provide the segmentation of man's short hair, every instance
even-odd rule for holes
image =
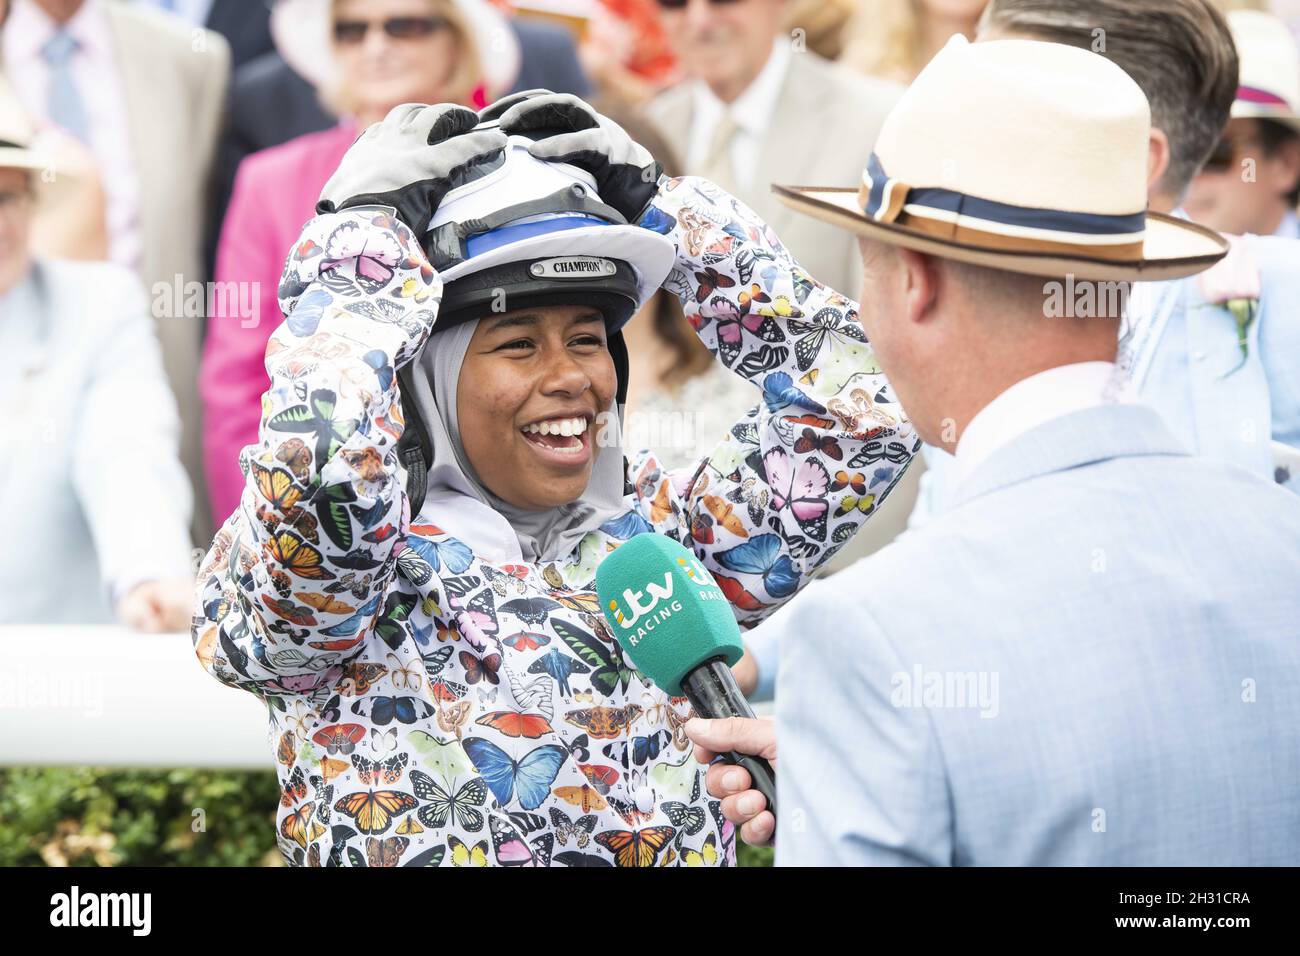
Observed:
[[[1226,125],[1238,85],[1238,57],[1226,20],[1208,0],[992,0],[986,22],[994,29],[1085,48],[1104,55],[1126,71],[1148,97],[1154,126],[1164,131],[1170,143],[1170,164],[1156,188],[1166,194],[1181,197],[1213,148]]]
[[[1054,317],[1049,308],[1054,296],[1061,307],[1070,308],[1060,297],[1067,286],[1082,295],[1086,294],[1085,287],[1092,286],[1092,303],[1089,314],[1078,313],[1079,318],[1098,318],[1121,319],[1123,303],[1127,301],[1129,283],[1086,280],[1067,276],[1064,272],[1057,276],[1020,273],[999,268],[932,255],[932,260],[943,275],[943,281],[959,287],[961,296],[993,316],[1000,316],[1002,321],[1011,322],[1033,315]],[[900,247],[859,235],[859,246],[868,269],[895,268]],[[1118,311],[1108,307],[1116,298],[1107,289],[1124,285]]]
[[[1010,314],[1023,313],[1028,310],[1039,311],[1043,306],[1046,284],[1051,281],[1050,277],[1025,274],[948,259],[939,259],[942,268],[950,280],[956,280],[969,299],[991,310],[1006,310]]]

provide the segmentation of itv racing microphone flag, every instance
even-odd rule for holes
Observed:
[[[605,558],[597,569],[596,585],[602,611],[618,641],[639,671],[670,695],[683,695],[682,679],[702,663],[719,657],[732,666],[743,656],[743,646],[732,608],[712,576],[686,547],[661,534],[641,534],[629,540]]]

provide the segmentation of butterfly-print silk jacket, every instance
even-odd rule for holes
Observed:
[[[919,444],[876,364],[849,301],[806,276],[755,213],[703,179],[666,179],[641,224],[671,238],[678,260],[664,287],[681,296],[693,327],[724,365],[755,384],[755,406],[696,468],[668,475],[649,451],[631,458],[626,513],[585,537],[567,560],[539,565],[496,565],[410,512],[394,450],[403,425],[394,370],[419,351],[436,319],[442,287],[411,232],[382,207],[357,208],[312,219],[288,260],[279,292],[287,319],[270,340],[260,440],[241,454],[248,480],[239,507],[219,532],[201,570],[193,635],[200,662],[214,677],[264,698],[283,794],[278,813],[279,842],[289,863],[315,865],[723,865],[734,859],[734,833],[706,792],[681,727],[690,707],[649,685],[620,653],[596,606],[593,572],[603,556],[636,533],[664,533],[693,549],[723,587],[742,626],[753,626],[790,597],[869,517],[900,476]]]

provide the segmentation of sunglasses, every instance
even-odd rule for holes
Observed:
[[[657,0],[659,6],[664,9],[673,10],[684,9],[688,4],[690,0]],[[742,1],[740,0],[709,0],[710,5],[729,5]]]
[[[15,215],[26,209],[30,204],[34,194],[30,191],[15,191],[13,192],[0,192],[0,216],[6,216]]]
[[[1241,150],[1255,143],[1253,138],[1233,138],[1224,136],[1217,142],[1203,166],[1204,170],[1212,172],[1223,172],[1234,166],[1234,161]]]
[[[438,16],[426,17],[395,17],[377,22],[354,20],[339,20],[334,23],[333,34],[335,42],[341,45],[358,45],[363,42],[372,26],[381,28],[388,37],[398,40],[408,40],[426,37],[447,25],[446,19]]]

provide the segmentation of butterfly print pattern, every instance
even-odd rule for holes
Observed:
[[[565,560],[534,565],[495,565],[410,511],[394,449],[404,427],[394,370],[417,355],[436,319],[442,287],[411,232],[382,207],[361,207],[312,219],[287,261],[279,291],[286,319],[269,340],[260,440],[240,455],[247,481],[239,507],[218,532],[200,571],[193,634],[197,656],[212,676],[264,699],[283,792],[278,809],[278,843],[289,864],[330,866],[606,866],[727,865],[735,859],[735,832],[706,791],[683,729],[690,705],[651,686],[624,657],[601,616],[593,588],[596,566],[623,541],[639,533],[664,533],[694,550],[721,582],[743,627],[755,625],[793,595],[868,517],[858,502],[885,497],[919,446],[856,324],[855,304],[808,278],[753,212],[703,179],[666,179],[641,224],[673,240],[679,260],[664,286],[680,296],[699,335],[728,367],[754,384],[756,407],[690,473],[668,472],[650,451],[629,456],[627,513],[587,535]],[[835,352],[840,371],[819,375],[821,357]]]

